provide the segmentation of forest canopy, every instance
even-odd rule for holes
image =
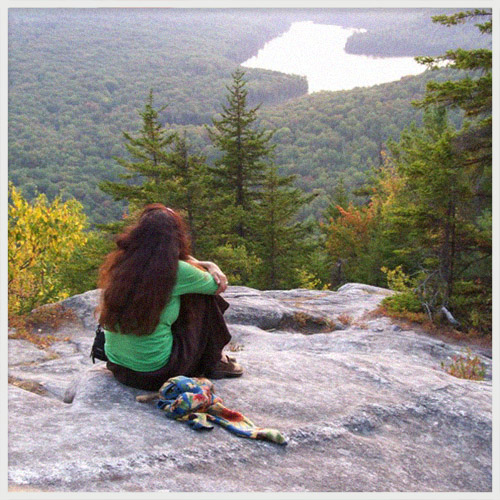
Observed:
[[[438,38],[426,35],[437,30],[429,18],[436,9],[282,9],[199,9],[9,9],[9,178],[29,200],[44,192],[51,200],[60,194],[65,200],[74,197],[81,203],[91,223],[108,222],[121,214],[124,205],[114,203],[97,187],[100,181],[116,181],[123,170],[112,157],[123,154],[122,131],[133,131],[139,127],[139,111],[150,88],[154,90],[158,102],[167,105],[159,119],[172,128],[184,128],[199,151],[210,159],[215,156],[202,125],[210,123],[222,100],[233,70],[272,38],[286,31],[292,22],[306,20],[368,29],[363,37],[381,34],[394,40],[401,25],[426,42],[420,44],[420,53],[408,49],[405,55],[432,55],[440,52],[441,43],[453,48],[458,41],[470,44],[470,27],[466,26],[454,32],[441,26]],[[308,96],[306,78],[264,70],[248,69],[249,105],[262,104],[262,125],[279,128],[274,140],[278,145],[276,162],[283,172],[299,175],[296,182],[308,192],[335,179],[338,171],[345,170],[348,185],[361,183],[368,165],[377,164],[378,150],[384,134],[394,137],[420,113],[405,104],[424,89],[425,76],[375,88],[342,93],[327,92]],[[385,55],[384,50],[369,42],[364,53]],[[311,212],[318,214],[326,202],[320,198]],[[333,117],[325,118],[325,107],[333,112]],[[299,131],[296,126],[304,121],[308,124]],[[409,47],[407,37],[398,46]]]

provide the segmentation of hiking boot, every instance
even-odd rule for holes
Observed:
[[[213,371],[208,374],[207,373],[207,377],[212,379],[233,378],[238,377],[242,375],[244,370],[241,365],[236,362],[235,358],[222,354],[221,360],[217,363]]]

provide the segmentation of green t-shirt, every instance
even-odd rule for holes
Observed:
[[[218,287],[213,277],[207,272],[201,270],[183,261],[179,261],[176,283],[174,287],[170,298],[162,312],[157,327],[150,335],[140,336],[129,334],[122,334],[105,330],[105,352],[109,360],[119,365],[124,366],[133,370],[143,372],[155,371],[165,365],[170,356],[173,340],[171,326],[179,316],[180,302],[180,295],[189,293],[214,294]]]

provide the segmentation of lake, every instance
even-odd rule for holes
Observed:
[[[366,31],[333,25],[316,24],[311,21],[293,23],[286,33],[270,41],[253,57],[241,64],[245,67],[266,69],[306,76],[309,84],[309,93],[325,90],[347,90],[357,87],[364,87],[397,80],[404,76],[419,74],[426,69],[424,65],[419,64],[411,57],[377,57],[349,54],[344,49],[347,39],[355,32]]]

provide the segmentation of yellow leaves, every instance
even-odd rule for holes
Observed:
[[[328,284],[322,285],[322,281],[315,275],[307,270],[303,268],[296,268],[295,270],[297,274],[299,282],[299,288],[305,288],[314,290],[318,290],[322,289],[324,290],[328,290],[329,286]]]
[[[31,204],[23,198],[20,192],[10,183],[9,189],[8,226],[9,302],[9,314],[18,314],[50,300],[57,300],[65,297],[65,292],[57,277],[58,267],[70,258],[75,251],[83,246],[87,240],[84,230],[86,223],[86,218],[79,203],[74,200],[64,202],[58,197],[50,204],[45,195],[41,194]]]
[[[397,265],[394,269],[390,269],[385,266],[382,267],[381,270],[386,276],[387,280],[387,284],[390,289],[401,292],[407,292],[412,290],[409,276],[404,273],[401,265]]]

